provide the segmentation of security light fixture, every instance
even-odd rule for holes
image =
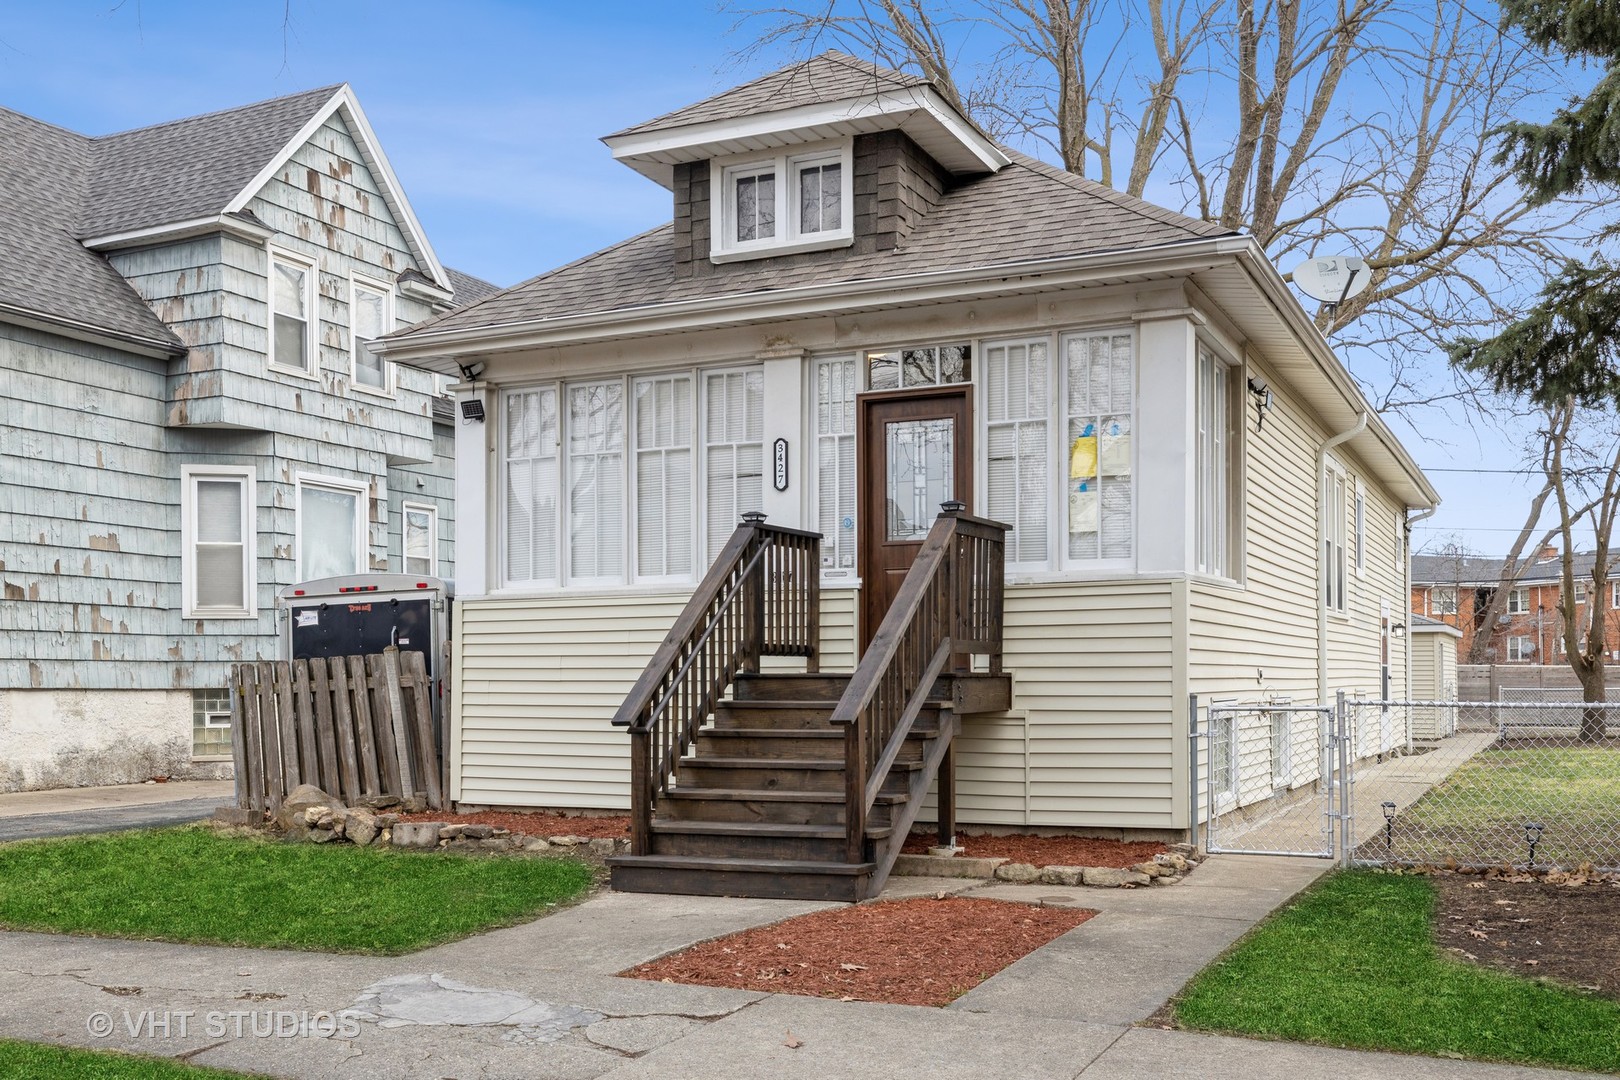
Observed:
[[[486,413],[483,402],[476,398],[469,398],[459,403],[463,419],[469,422],[484,422]]]
[[[1256,377],[1250,377],[1247,382],[1248,390],[1254,398],[1257,412],[1257,434],[1262,430],[1265,416],[1272,406],[1273,400],[1272,392],[1264,379]]]

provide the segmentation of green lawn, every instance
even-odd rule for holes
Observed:
[[[1481,751],[1396,818],[1393,855],[1420,862],[1442,862],[1448,855],[1464,862],[1524,864],[1528,858],[1524,824],[1532,821],[1544,826],[1536,854],[1538,864],[1572,867],[1585,859],[1601,865],[1620,865],[1620,750],[1596,747],[1515,747],[1511,744]],[[1382,838],[1366,847],[1372,857],[1382,856]]]
[[[1474,967],[1440,953],[1430,937],[1433,890],[1426,878],[1357,871],[1334,874],[1267,920],[1190,983],[1173,1005],[1177,1021],[1185,1027],[1332,1045],[1614,1072],[1620,1071],[1620,1003],[1536,981]]]
[[[0,1080],[240,1080],[242,1074],[187,1065],[165,1059],[67,1048],[9,1040],[0,1040]]]
[[[0,844],[0,928],[186,942],[396,955],[529,918],[582,895],[593,882],[592,868],[576,859],[474,857],[338,845],[288,844],[269,839],[220,836],[204,826]]]

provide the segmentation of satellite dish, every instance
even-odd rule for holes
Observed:
[[[1365,260],[1354,256],[1327,256],[1308,258],[1293,269],[1293,283],[1311,298],[1326,304],[1337,305],[1367,288],[1370,283],[1370,274]]]

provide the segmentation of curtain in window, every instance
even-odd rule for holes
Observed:
[[[509,393],[505,399],[505,480],[504,533],[505,575],[508,581],[555,583],[558,575],[558,403],[556,389],[549,388]]]
[[[362,569],[357,565],[360,495],[356,492],[305,485],[300,488],[299,523],[301,576],[307,580],[359,573]]]
[[[433,546],[433,513],[427,510],[407,508],[404,512],[403,551],[403,565],[406,573],[419,574],[432,574],[434,569]]]
[[[707,505],[707,562],[712,562],[736,528],[742,513],[761,509],[763,491],[763,374],[759,368],[736,372],[714,373],[705,376],[705,478]]]
[[[387,387],[386,373],[383,359],[370,351],[367,346],[386,332],[385,322],[386,298],[382,293],[360,287],[355,287],[350,315],[353,320],[355,379],[359,384],[380,390]]]
[[[635,452],[636,514],[636,572],[641,577],[684,576],[691,574],[694,554],[695,494],[693,484],[693,431],[695,416],[692,377],[682,376],[636,379],[633,392]]]
[[[1068,557],[1073,560],[1120,559],[1133,555],[1133,495],[1131,436],[1134,377],[1134,344],[1130,334],[1073,335],[1064,339],[1066,372]]]
[[[1230,516],[1230,472],[1229,433],[1231,370],[1208,349],[1200,346],[1198,352],[1196,457],[1197,479],[1197,565],[1201,572],[1230,577],[1229,554]]]
[[[987,344],[983,351],[988,449],[988,516],[1012,526],[1007,538],[1006,555],[1007,563],[1044,563],[1048,558],[1048,519],[1051,490],[1049,479],[1050,450],[1048,420],[1051,396],[1048,346],[1045,340]]]
[[[621,382],[568,385],[568,454],[570,579],[577,580],[622,578],[625,562],[625,535],[624,388]]]
[[[823,569],[854,572],[856,561],[856,546],[855,401],[858,390],[856,362],[851,359],[820,361],[815,368],[818,527],[823,536],[821,560]]]

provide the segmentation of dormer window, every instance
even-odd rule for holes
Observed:
[[[796,148],[767,157],[755,155],[714,160],[710,171],[714,199],[710,257],[719,262],[846,246],[852,242],[851,220],[853,215],[851,141]]]

